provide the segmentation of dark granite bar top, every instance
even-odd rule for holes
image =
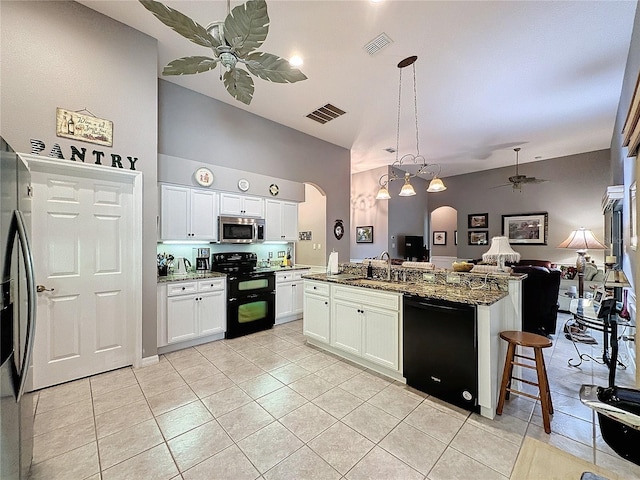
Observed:
[[[507,296],[509,291],[490,288],[490,284],[484,284],[480,282],[442,285],[437,283],[419,282],[398,282],[375,279],[359,278],[351,278],[347,275],[308,274],[303,276],[304,279],[323,281],[340,284],[348,286],[370,288],[378,290],[418,296],[425,298],[436,299],[473,305],[490,305]]]

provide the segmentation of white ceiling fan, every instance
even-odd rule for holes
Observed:
[[[198,45],[211,49],[214,57],[202,56],[190,56],[177,59],[169,63],[163,70],[163,75],[183,75],[207,72],[219,65],[226,70],[220,76],[228,92],[237,100],[250,105],[254,91],[253,80],[249,73],[262,79],[278,83],[292,83],[308,79],[299,69],[291,67],[287,60],[276,55],[255,50],[266,40],[270,23],[265,0],[251,0],[230,10],[229,0],[227,0],[227,16],[224,21],[211,22],[206,28],[180,12],[154,0],[139,0],[141,4],[162,22],[184,37]],[[246,70],[238,68],[243,63]]]
[[[515,175],[508,177],[509,183],[499,185],[492,188],[497,188],[507,186],[511,186],[514,191],[516,190],[521,191],[522,185],[526,184],[535,183],[542,183],[548,181],[544,179],[538,179],[535,177],[528,177],[528,176],[519,174],[519,151],[522,149],[518,147],[513,149],[516,153],[516,168]]]

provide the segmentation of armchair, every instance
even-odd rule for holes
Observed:
[[[523,264],[522,260],[518,265],[512,267],[514,273],[524,273],[528,275],[523,282],[523,298],[522,307],[523,331],[535,333],[547,336],[555,333],[557,316],[559,306],[558,301],[561,273],[559,269],[551,268],[548,261],[549,267]],[[529,261],[533,263],[546,263],[539,261]]]

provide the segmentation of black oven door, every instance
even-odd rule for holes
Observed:
[[[257,293],[239,297],[230,297],[227,306],[227,325],[226,338],[234,338],[263,330],[272,328],[275,322],[275,292],[272,292],[259,294]]]
[[[254,273],[245,277],[241,275],[237,276],[232,274],[228,277],[228,298],[245,297],[249,295],[269,293],[275,291],[275,275],[271,272],[267,272],[263,273]]]

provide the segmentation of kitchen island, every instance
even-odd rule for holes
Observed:
[[[304,312],[304,334],[310,344],[326,350],[398,381],[405,382],[403,298],[414,298],[448,302],[454,305],[472,306],[475,311],[475,352],[473,360],[477,367],[477,410],[485,417],[494,418],[497,402],[499,382],[503,367],[506,348],[499,339],[499,332],[505,330],[519,330],[521,326],[521,282],[526,275],[495,275],[443,272],[425,273],[421,271],[405,270],[406,282],[388,281],[384,278],[366,279],[360,265],[347,264],[341,266],[341,273],[337,275],[315,274],[305,275]],[[424,344],[425,356],[429,351],[429,344]],[[453,328],[444,321],[442,328]]]

